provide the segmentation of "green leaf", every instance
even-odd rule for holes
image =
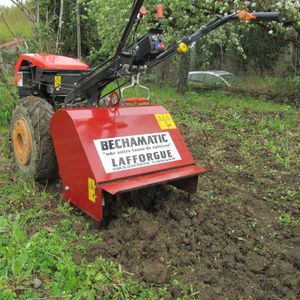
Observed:
[[[14,239],[17,243],[21,243],[25,241],[27,237],[25,231],[23,231],[18,223],[14,223],[12,233],[12,235],[13,241]]]
[[[13,257],[12,270],[13,277],[16,279],[19,279],[20,276],[22,271],[28,260],[28,256],[27,253],[22,253],[17,256],[18,257]]]
[[[75,275],[75,271],[73,267],[69,267],[67,271],[67,276],[65,284],[65,290],[71,292],[73,288],[75,288],[77,284],[76,276]]]
[[[8,228],[9,227],[7,218],[3,217],[0,217],[0,233],[7,232]]]
[[[92,291],[88,291],[87,294],[88,300],[95,300],[94,293]]]
[[[15,298],[16,296],[16,294],[10,289],[9,289],[2,291],[0,289],[0,299],[11,300],[17,299]]]

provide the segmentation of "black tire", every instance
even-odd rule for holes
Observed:
[[[52,180],[56,178],[58,173],[58,167],[51,135],[50,130],[50,121],[54,112],[52,106],[44,99],[32,96],[29,96],[20,100],[19,104],[15,107],[12,118],[10,135],[12,142],[12,151],[17,168],[21,174],[28,178],[33,178],[38,181]],[[30,133],[31,145],[31,149],[28,161],[26,164],[22,164],[16,153],[14,136],[18,120],[22,120],[24,125],[25,123]]]

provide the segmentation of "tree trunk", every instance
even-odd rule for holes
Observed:
[[[190,51],[186,52],[188,53],[182,54],[181,53],[180,62],[178,75],[177,88],[177,93],[182,94],[183,94],[187,91],[188,87],[188,83],[187,82],[191,58]]]
[[[170,71],[171,63],[170,65],[170,60],[169,58],[167,59],[161,63],[160,68],[160,72],[159,77],[158,86],[161,87],[164,85],[168,84],[169,78],[167,77],[170,75]]]

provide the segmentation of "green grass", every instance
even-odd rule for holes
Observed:
[[[290,103],[294,105],[300,105],[298,97],[299,93],[300,77],[298,76],[294,76],[282,78],[266,77],[251,77],[247,76],[246,78],[242,77],[238,77],[233,83],[231,87],[227,89],[229,93],[240,95],[250,95],[253,97],[270,100],[270,99],[280,103]]]
[[[8,155],[8,127],[13,101],[5,90],[0,88],[0,133],[2,153],[0,159],[0,299],[23,299],[56,296],[66,299],[128,299],[162,299],[169,285],[155,286],[136,281],[122,266],[99,257],[92,261],[87,260],[89,246],[99,240],[99,232],[90,229],[92,223],[83,218],[81,213],[66,204],[61,198],[58,187],[51,193],[44,187],[20,178],[13,169],[13,164]],[[281,175],[291,175],[299,169],[300,162],[299,125],[300,112],[289,106],[247,98],[241,99],[216,92],[205,94],[190,92],[183,96],[178,95],[172,88],[159,88],[152,87],[152,103],[162,103],[170,110],[188,145],[199,165],[207,166],[217,172],[219,183],[222,187],[237,192],[226,196],[219,193],[217,188],[211,190],[204,188],[210,177],[203,177],[201,194],[208,199],[233,202],[239,197],[239,185],[236,181],[242,174],[249,173],[257,174],[247,186],[249,190],[263,189],[262,195],[269,201],[281,203],[299,203],[299,188],[297,184],[287,184],[283,181],[274,181],[280,170]],[[283,207],[278,213],[278,224],[285,226],[297,226],[300,220]],[[244,162],[240,165],[224,158],[224,148],[237,142],[239,147],[231,149],[233,154]],[[249,221],[249,228],[254,230],[262,224],[258,217]],[[42,286],[35,290],[32,284],[35,279],[41,280]],[[83,259],[79,262],[74,262],[73,256],[75,252]],[[129,218],[134,211],[126,210],[123,217]],[[185,299],[189,299],[193,292],[187,290]],[[78,231],[73,226],[77,224],[83,228]],[[184,286],[174,279],[173,284]]]
[[[12,97],[5,87],[3,86],[1,82],[0,83],[0,126],[6,126],[9,124],[12,112],[14,105],[14,101]]]
[[[281,225],[286,226],[291,226],[300,225],[300,217],[298,218],[294,218],[290,212],[280,212],[279,217],[278,215],[278,220]]]
[[[90,233],[88,229],[89,223],[83,224],[82,229],[79,233],[73,229],[73,225],[83,221],[68,204],[62,201],[57,193],[51,194],[42,189],[33,182],[23,180],[10,170],[10,161],[6,159],[6,170],[1,169],[0,182],[0,254],[0,299],[25,299],[46,296],[57,296],[69,299],[93,299],[97,296],[103,299],[132,299],[136,298],[143,299],[155,299],[160,292],[155,293],[149,287],[145,288],[143,284],[135,282],[122,266],[105,260],[100,257],[90,263],[84,258],[87,247],[95,242],[97,235]],[[81,264],[76,264],[73,260],[73,254],[76,250],[83,257]],[[35,279],[42,280],[42,286],[38,290],[33,288],[32,284]]]

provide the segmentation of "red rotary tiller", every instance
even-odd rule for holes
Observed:
[[[250,14],[245,12],[234,13],[218,17],[191,35],[184,38],[167,50],[163,41],[163,30],[160,23],[162,16],[162,6],[158,4],[158,21],[156,27],[149,30],[147,34],[129,43],[127,41],[133,26],[138,27],[146,12],[142,5],[144,0],[136,0],[128,23],[122,36],[115,55],[105,63],[93,70],[79,60],[62,56],[38,53],[21,55],[15,67],[15,80],[21,100],[13,112],[11,135],[14,155],[17,167],[23,174],[34,177],[39,180],[47,180],[57,176],[57,169],[62,182],[62,191],[64,198],[71,202],[97,220],[102,220],[102,211],[107,193],[112,195],[165,183],[171,184],[190,193],[196,192],[198,176],[207,170],[196,165],[171,115],[163,106],[146,104],[150,98],[150,90],[140,85],[139,81],[140,75],[176,53],[184,53],[192,43],[220,26],[232,21],[240,20],[261,21],[281,21],[281,14],[274,12],[258,12]],[[148,96],[141,98],[124,98],[125,90],[136,85],[146,90]],[[115,80],[119,85],[110,96],[109,101],[105,101],[107,95],[103,95],[104,88]],[[118,80],[125,77],[125,83],[120,85]],[[124,86],[131,78],[131,86]]]

